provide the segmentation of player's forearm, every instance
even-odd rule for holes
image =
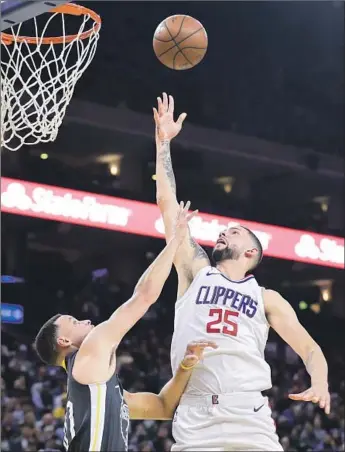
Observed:
[[[175,201],[177,206],[176,195],[176,185],[175,178],[172,166],[170,151],[170,140],[160,140],[157,136],[156,141],[156,192],[157,202],[160,203],[161,201],[168,200]]]
[[[179,403],[181,397],[187,385],[189,380],[192,373],[192,369],[185,370],[180,366],[173,377],[171,379],[162,389],[159,394],[159,397],[162,402],[163,408],[164,416],[168,419],[172,418],[175,410]]]
[[[304,362],[306,369],[311,377],[311,381],[312,385],[323,384],[328,382],[328,366],[324,355],[320,347],[316,343],[315,346],[309,351],[307,356]]]
[[[125,391],[124,396],[129,409],[130,419],[143,419],[166,420],[171,419],[178,404],[181,396],[186,387],[186,386],[191,375],[192,370],[184,370],[180,368],[175,375],[163,388],[159,394],[149,393],[136,393],[132,394]]]
[[[180,244],[174,236],[140,278],[135,288],[134,292],[142,292],[149,301],[153,303],[157,300],[170,273],[175,255]]]

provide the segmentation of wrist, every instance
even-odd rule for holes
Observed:
[[[163,135],[164,136],[156,135],[156,141],[159,145],[163,146],[168,144],[169,145],[171,141],[171,139],[170,138]]]
[[[311,379],[311,385],[314,386],[327,386],[328,388],[328,380],[322,379]]]
[[[186,364],[182,361],[180,364],[180,369],[185,372],[191,371],[194,367],[195,367],[196,363],[191,365]]]

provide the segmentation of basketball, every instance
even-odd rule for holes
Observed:
[[[171,69],[178,70],[184,70],[189,69],[197,65],[204,57],[206,53],[208,44],[207,34],[202,24],[197,20],[192,17],[185,15],[175,15],[167,18],[159,24],[154,34],[153,41],[154,52],[161,63]]]

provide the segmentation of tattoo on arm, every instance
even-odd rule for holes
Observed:
[[[160,142],[161,148],[160,157],[166,174],[168,178],[171,187],[174,193],[176,194],[176,185],[174,173],[172,167],[172,163],[170,153],[170,141],[168,140],[163,140]]]
[[[190,245],[194,250],[194,259],[207,259],[208,261],[208,257],[207,254],[199,244],[190,236],[189,242],[190,240]]]

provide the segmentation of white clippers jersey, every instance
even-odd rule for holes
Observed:
[[[269,326],[265,315],[262,290],[253,276],[249,276],[237,282],[231,280],[214,267],[208,266],[201,269],[184,295],[176,302],[174,330],[171,347],[171,363],[174,374],[184,356],[187,343],[196,340],[212,340],[220,347],[216,350],[205,351],[204,360],[195,367],[185,393],[190,394],[221,394],[233,392],[252,391],[262,391],[271,388],[271,374],[269,365],[265,361],[264,352],[268,336]]]

